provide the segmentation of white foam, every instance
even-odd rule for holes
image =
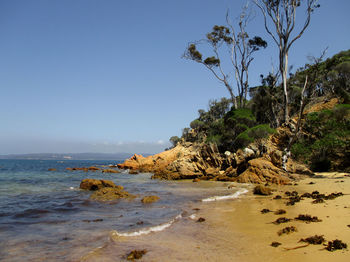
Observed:
[[[249,191],[246,189],[242,189],[238,191],[233,194],[229,195],[221,196],[215,196],[203,199],[202,198],[202,202],[207,202],[218,201],[222,200],[233,199],[237,198],[241,195],[246,193]]]
[[[196,216],[197,215],[193,214],[189,216],[189,218],[194,220],[195,218],[196,220]]]
[[[74,187],[71,187],[68,189],[73,190],[74,190]]]
[[[181,214],[177,216],[172,220],[166,223],[161,224],[156,226],[143,229],[142,229],[138,231],[126,233],[121,233],[115,230],[111,232],[111,235],[114,236],[133,237],[136,236],[145,235],[149,234],[153,232],[159,232],[164,230],[172,225],[173,223],[183,217],[182,216]]]

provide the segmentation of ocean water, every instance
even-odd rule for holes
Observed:
[[[79,257],[104,244],[111,234],[121,236],[130,237],[150,234],[165,230],[184,216],[191,216],[191,211],[194,204],[200,201],[213,201],[234,198],[247,191],[240,189],[228,189],[227,183],[213,182],[192,183],[191,181],[163,181],[151,179],[152,174],[129,175],[126,171],[118,174],[108,174],[100,172],[68,171],[66,167],[88,167],[92,166],[103,167],[119,162],[113,161],[86,161],[22,160],[0,160],[0,261],[79,261]],[[105,179],[112,180],[115,184],[124,186],[125,190],[138,196],[132,200],[120,200],[109,202],[101,202],[89,200],[90,192],[79,189],[80,181],[86,178]],[[158,202],[146,205],[141,203],[141,198],[147,195],[156,195],[161,198]],[[47,171],[53,167],[58,171]]]

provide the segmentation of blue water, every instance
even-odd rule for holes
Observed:
[[[104,243],[108,237],[108,233],[113,230],[120,232],[131,232],[165,223],[180,214],[194,203],[212,195],[223,195],[231,193],[222,183],[206,182],[201,183],[152,180],[150,174],[129,175],[125,172],[118,174],[109,174],[100,172],[68,171],[66,167],[86,167],[95,166],[103,168],[111,164],[118,163],[113,161],[91,161],[17,160],[0,160],[0,261],[70,261],[72,257],[77,257]],[[125,190],[138,196],[135,200],[121,200],[110,202],[101,202],[88,200],[91,192],[79,189],[80,181],[86,178],[105,179],[112,180],[115,184],[124,186]],[[140,200],[144,195],[157,195],[161,199],[157,202],[149,205],[142,204]],[[58,171],[47,171],[53,167]]]

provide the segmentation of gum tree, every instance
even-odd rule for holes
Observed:
[[[239,19],[238,26],[238,30],[236,31],[233,25],[229,22],[228,15],[226,16],[227,26],[221,26],[215,25],[212,31],[206,35],[206,39],[194,43],[190,43],[183,56],[183,57],[194,61],[205,66],[226,88],[230,94],[231,100],[235,108],[244,107],[248,91],[249,67],[254,58],[252,54],[262,48],[266,48],[267,44],[262,38],[257,36],[250,38],[246,31],[246,27],[251,16],[247,12],[248,6],[244,7]],[[222,56],[220,51],[226,47],[229,52],[230,62],[233,67],[233,74],[236,81],[236,92],[231,80],[232,76],[224,69],[223,60],[229,56]],[[197,46],[203,43],[207,43],[210,47],[214,55],[203,58],[203,54],[197,50]]]
[[[254,2],[262,12],[264,19],[264,25],[266,30],[278,47],[279,51],[279,68],[282,79],[284,96],[284,121],[288,124],[290,119],[289,110],[289,98],[287,84],[289,51],[294,42],[301,37],[309,25],[311,19],[311,15],[315,9],[319,7],[318,0],[254,0]],[[296,13],[297,9],[305,9],[306,15],[303,26],[298,30],[296,28]],[[296,35],[292,33],[296,31]]]

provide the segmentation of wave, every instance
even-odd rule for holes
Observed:
[[[172,225],[173,223],[182,218],[182,215],[180,214],[170,221],[166,223],[161,224],[156,226],[151,227],[142,229],[137,231],[131,232],[122,233],[115,230],[111,231],[111,233],[110,233],[112,237],[114,236],[131,237],[145,235],[149,234],[153,232],[159,232],[164,230]]]
[[[237,198],[241,195],[246,193],[249,191],[246,189],[242,189],[238,191],[233,194],[229,195],[221,196],[215,196],[203,199],[202,198],[202,202],[208,202],[224,200],[233,199]]]

